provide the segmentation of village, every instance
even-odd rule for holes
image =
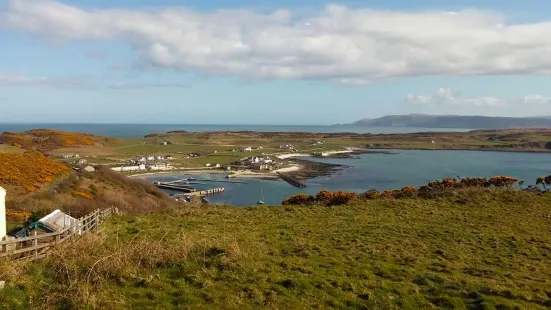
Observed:
[[[304,145],[297,147],[290,143],[286,142],[271,146],[267,145],[244,145],[227,148],[214,149],[212,144],[204,147],[199,144],[195,147],[183,147],[177,142],[170,141],[163,137],[155,136],[135,144],[136,155],[126,154],[119,156],[107,156],[91,154],[66,153],[55,155],[58,159],[68,164],[78,171],[93,172],[96,166],[101,165],[106,166],[115,171],[130,174],[143,174],[157,172],[186,171],[194,170],[201,171],[221,171],[230,172],[229,177],[245,176],[250,177],[258,176],[273,177],[277,172],[289,170],[296,170],[299,166],[288,161],[289,158],[300,156],[327,156],[332,153],[317,153],[312,150],[307,153],[299,153],[298,148],[302,149]],[[310,147],[321,146],[326,143],[322,140],[312,140],[305,146]],[[250,152],[250,156],[243,156]],[[150,152],[148,155],[141,152]]]

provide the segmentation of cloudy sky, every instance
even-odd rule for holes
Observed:
[[[277,1],[259,0],[1,0],[0,5],[0,122],[78,122],[252,124],[325,124],[350,122],[361,118],[413,113],[505,116],[551,115],[551,17],[547,14],[551,9],[551,1],[545,0],[361,0],[350,1],[288,0]]]

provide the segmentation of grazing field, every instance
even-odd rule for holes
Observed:
[[[449,195],[433,199],[411,198],[398,199],[358,200],[342,206],[284,206],[251,208],[209,207],[173,209],[144,215],[113,218],[100,233],[84,237],[81,241],[64,245],[56,250],[46,259],[35,263],[0,267],[0,278],[8,280],[6,289],[0,292],[0,307],[11,308],[43,307],[104,309],[145,308],[303,309],[323,308],[404,309],[450,308],[466,309],[544,309],[551,306],[551,195],[500,189],[464,189],[451,191]]]
[[[9,145],[4,144],[0,144],[0,153],[21,153],[25,151],[17,147]]]
[[[199,168],[208,163],[226,165],[248,156],[275,155],[285,153],[309,153],[339,150],[349,147],[384,149],[452,149],[514,151],[551,152],[551,129],[510,129],[466,132],[431,132],[407,134],[376,134],[336,133],[328,134],[306,133],[222,132],[176,132],[150,135],[143,138],[119,139],[116,143],[55,149],[51,153],[55,155],[66,153],[79,153],[90,158],[91,162],[105,164],[119,164],[137,156],[158,155],[172,155],[175,159],[171,161],[174,166],[181,168]],[[293,145],[293,150],[280,148],[281,145]],[[243,152],[242,148],[253,147],[252,152]],[[187,158],[189,153],[195,153],[201,156]]]

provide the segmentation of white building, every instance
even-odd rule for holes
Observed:
[[[127,166],[115,167],[111,168],[112,170],[120,172],[126,172],[137,171],[146,170],[146,165],[144,164],[139,164],[141,165],[131,166]]]
[[[6,213],[5,204],[6,190],[1,187],[0,188],[0,241],[4,239],[6,235],[7,231],[6,230]]]
[[[221,168],[221,165],[220,164],[216,164],[215,167],[216,168]]]
[[[162,164],[158,164],[150,165],[146,166],[147,170],[157,171],[161,171],[172,170],[173,168],[174,167],[166,163],[160,163]]]
[[[89,165],[89,166],[84,167],[84,168],[83,170],[87,172],[95,172],[95,168],[94,167]]]
[[[252,148],[251,147],[247,147],[243,149],[243,151],[248,152],[252,152]]]
[[[155,159],[155,157],[153,156],[148,156],[147,159],[147,161],[154,161]]]

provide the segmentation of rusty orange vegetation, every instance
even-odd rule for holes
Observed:
[[[34,149],[42,151],[48,151],[64,147],[83,146],[91,146],[97,143],[104,144],[112,144],[116,143],[116,139],[99,136],[83,133],[76,133],[57,130],[43,129],[34,129],[26,132],[18,133],[6,132],[0,135],[0,143],[13,145],[19,147],[27,149]]]
[[[72,194],[75,196],[84,198],[90,200],[92,200],[94,198],[92,194],[80,191],[74,191]]]
[[[8,154],[0,153],[0,184],[19,186],[23,187],[28,192],[33,192],[40,188],[42,184],[51,182],[58,177],[70,173],[71,169],[65,165],[57,162],[37,152],[32,151],[28,151],[22,154]]]
[[[33,214],[30,212],[25,211],[9,210],[10,209],[6,210],[6,216],[9,217],[22,219],[26,219],[30,217]]]
[[[297,205],[320,204],[331,206],[346,204],[354,199],[390,199],[416,197],[420,197],[429,198],[435,196],[443,190],[452,189],[481,188],[511,188],[518,183],[517,179],[506,176],[496,176],[491,178],[460,178],[456,179],[450,178],[445,178],[440,181],[433,181],[424,186],[419,187],[407,186],[401,189],[381,191],[371,190],[360,195],[355,193],[339,191],[335,192],[321,191],[315,196],[304,194],[297,194],[289,197],[282,202],[283,205]],[[545,178],[539,178],[537,182],[545,182]],[[551,185],[551,176],[548,176],[549,180]]]

